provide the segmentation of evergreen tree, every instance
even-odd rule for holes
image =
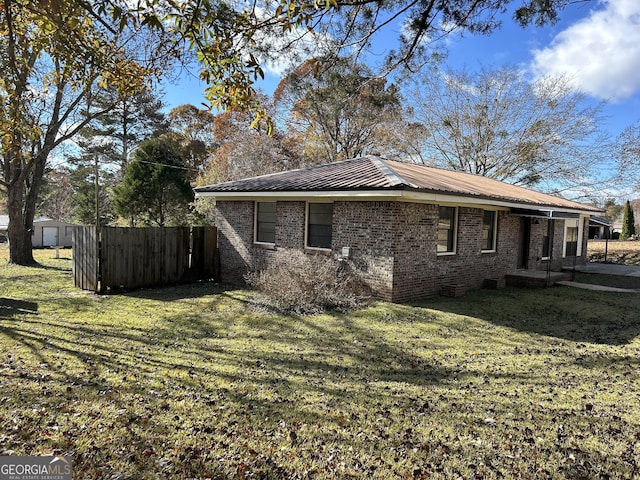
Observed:
[[[635,229],[635,223],[634,214],[629,201],[627,200],[624,207],[623,222],[621,235],[620,239],[624,240],[628,239],[634,236],[636,232]]]
[[[74,166],[69,173],[70,182],[73,188],[73,195],[71,199],[71,215],[75,222],[86,225],[95,225],[98,217],[100,226],[106,225],[114,221],[116,217],[113,211],[112,203],[109,197],[108,191],[114,184],[115,177],[113,171],[105,166],[101,161],[101,154],[89,151],[78,157],[70,158],[69,162]],[[96,200],[96,188],[98,197]]]
[[[188,173],[178,145],[166,138],[160,137],[144,141],[134,152],[133,157],[126,167],[122,183],[113,189],[114,210],[121,216],[133,219],[132,223],[160,226],[173,225],[184,225],[188,223],[189,205],[194,199],[194,194],[188,179]]]
[[[161,110],[163,105],[152,90],[147,90],[134,95],[122,96],[111,90],[102,90],[94,102],[99,105],[107,105],[115,103],[115,107],[94,119],[79,132],[77,143],[79,150],[78,154],[66,158],[70,166],[69,177],[73,193],[70,203],[71,215],[74,221],[87,225],[95,225],[98,215],[100,226],[112,223],[117,217],[113,210],[112,202],[108,192],[115,186],[116,178],[121,178],[131,152],[145,139],[166,131],[168,127],[166,116]]]
[[[165,114],[162,110],[164,106],[162,101],[153,90],[147,89],[138,94],[123,96],[111,90],[105,90],[95,103],[99,104],[104,103],[114,103],[114,96],[119,96],[116,106],[92,122],[89,131],[85,131],[85,138],[91,137],[100,140],[103,162],[110,162],[118,166],[123,174],[131,154],[143,140],[161,135],[168,131],[169,124]]]
[[[109,138],[104,138],[93,126],[82,130],[79,135],[77,142],[79,154],[65,158],[70,167],[69,172],[69,178],[73,193],[70,203],[72,221],[86,225],[96,225],[96,218],[100,218],[100,226],[111,223],[116,217],[107,191],[114,186],[116,167],[113,163],[114,153],[113,145]]]

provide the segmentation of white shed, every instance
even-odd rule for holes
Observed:
[[[49,247],[53,246],[72,247],[72,229],[75,224],[59,221],[44,217],[42,217],[34,220],[34,230],[32,234],[32,245],[37,248],[42,247]],[[8,228],[8,215],[0,215],[0,235],[6,237],[6,232]]]
[[[53,246],[72,247],[72,230],[75,225],[71,223],[54,220],[49,218],[42,217],[34,220],[34,231],[32,235],[32,241],[33,247],[49,247]]]

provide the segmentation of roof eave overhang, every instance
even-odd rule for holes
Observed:
[[[402,196],[403,190],[375,189],[368,189],[364,190],[322,190],[284,191],[276,190],[240,192],[218,192],[196,191],[194,195],[198,198],[203,198],[212,197],[216,200],[252,200],[257,199],[272,198],[292,200],[315,198],[362,199],[380,198],[391,199],[396,199]]]
[[[563,212],[586,215],[593,215],[599,213],[599,211],[555,205],[549,205],[497,198],[407,189],[366,189],[361,190],[330,190],[278,191],[274,190],[266,191],[236,192],[216,192],[196,191],[196,198],[212,198],[219,201],[277,199],[290,200],[318,200],[322,199],[343,200],[387,200],[406,201],[422,203],[433,203],[447,205],[466,205],[478,207],[500,207],[506,209],[528,209],[533,211],[550,212]]]

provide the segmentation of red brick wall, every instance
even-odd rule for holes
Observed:
[[[541,219],[537,219],[532,222],[530,236],[530,243],[528,264],[530,270],[547,270],[548,266],[549,260],[543,260],[542,256],[543,240],[548,231],[550,220]],[[553,239],[552,243],[551,258],[551,270],[560,270],[562,265],[562,257],[564,233],[564,220],[552,220],[553,224],[551,234]]]
[[[348,202],[340,201],[334,203],[332,248],[336,254],[340,254],[343,247],[350,247],[351,253],[351,259],[359,271],[361,277],[371,288],[376,295],[387,300],[392,300],[394,261],[394,245],[396,241],[397,233],[396,220],[400,206],[399,202]]]
[[[519,241],[519,220],[502,212],[498,212],[498,226],[496,252],[482,253],[482,209],[462,207],[458,208],[458,232],[456,253],[452,255],[436,255],[436,228],[439,206],[407,203],[402,205],[404,213],[399,216],[398,228],[399,234],[396,252],[396,263],[394,273],[394,301],[405,301],[439,293],[444,285],[455,284],[467,289],[482,287],[485,278],[503,277],[505,273],[515,270],[516,266]]]
[[[218,245],[220,254],[221,270],[221,282],[239,285],[245,284],[245,275],[251,271],[263,269],[275,255],[286,255],[288,249],[303,249],[304,242],[305,202],[276,202],[276,247],[254,244],[254,201],[223,201],[216,204],[216,225],[218,229]]]
[[[216,226],[218,230],[218,246],[220,257],[220,274],[222,283],[237,284],[244,284],[244,275],[254,268],[253,230],[254,214],[254,201],[226,201],[216,203]]]
[[[458,226],[457,247],[455,255],[436,255],[438,205],[384,201],[338,201],[334,204],[332,254],[337,260],[343,247],[350,247],[351,259],[362,277],[380,298],[401,302],[439,293],[444,285],[457,284],[462,289],[481,288],[485,278],[503,278],[505,274],[516,270],[520,244],[520,218],[503,211],[498,212],[496,252],[482,253],[482,208],[458,207]],[[304,250],[305,201],[278,201],[276,208],[276,248],[253,245],[254,201],[223,201],[217,203],[216,224],[219,230],[219,242],[222,282],[241,285],[249,271],[263,268],[275,255],[285,255],[291,250]],[[529,267],[533,269],[547,269],[547,262],[542,260],[542,238],[548,223],[543,220],[531,226],[531,237]],[[563,265],[562,252],[564,236],[564,221],[555,220],[552,268],[557,270]],[[583,249],[583,259],[586,252],[586,240]]]

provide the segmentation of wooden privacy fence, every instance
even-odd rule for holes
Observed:
[[[101,291],[147,287],[218,278],[217,231],[215,227],[175,227],[139,228],[102,227],[98,239],[95,227],[73,227],[73,273],[75,286],[86,290]]]

